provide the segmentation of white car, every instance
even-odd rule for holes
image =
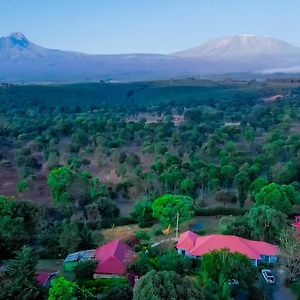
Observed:
[[[263,269],[261,272],[263,277],[267,283],[272,284],[276,283],[275,282],[275,278],[272,272],[270,271],[272,270],[267,269]]]

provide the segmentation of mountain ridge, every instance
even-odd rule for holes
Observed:
[[[279,40],[270,38],[245,35],[239,36],[223,37],[209,41],[198,46],[184,51],[167,54],[143,53],[109,54],[88,54],[80,52],[44,48],[32,42],[23,34],[18,31],[0,39],[0,81],[92,81],[113,79],[114,80],[128,80],[161,79],[189,76],[202,76],[208,74],[241,73],[249,73],[258,72],[268,74],[268,70],[288,70],[300,66],[300,48]]]

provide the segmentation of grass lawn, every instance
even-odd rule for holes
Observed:
[[[183,232],[189,229],[189,225],[192,224],[203,224],[203,229],[205,232],[205,234],[213,234],[218,233],[218,227],[221,216],[197,216],[192,219],[184,223],[179,226],[179,231],[182,232]]]
[[[151,238],[149,242],[152,243],[163,239],[169,237],[175,237],[175,229],[173,228],[169,236],[165,236],[161,233],[162,234],[158,234],[162,231],[162,225],[158,222],[149,228],[141,228],[135,224],[133,225],[117,226],[112,229],[112,228],[107,229],[103,229],[102,232],[104,236],[105,242],[112,241],[110,240],[118,239],[125,240],[135,235],[136,231],[147,231]],[[218,229],[218,226],[220,218],[219,216],[196,216],[190,220],[185,222],[179,226],[179,234],[189,229],[189,224],[196,224],[200,223],[203,224],[203,229],[205,232],[205,234],[210,234],[217,233]]]
[[[150,230],[150,228],[146,228],[142,229],[137,225],[135,224],[130,225],[118,226],[117,226],[113,228],[103,229],[101,231],[104,236],[105,242],[117,239],[126,240],[126,239],[131,237],[134,236],[135,232],[143,230],[148,231]]]

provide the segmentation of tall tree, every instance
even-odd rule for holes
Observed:
[[[232,253],[226,249],[219,250],[213,251],[204,255],[201,266],[201,272],[207,273],[208,277],[215,281],[215,282],[219,284],[230,281],[231,279],[235,279],[239,281],[241,287],[249,287],[254,281],[255,275],[254,277],[255,272],[254,268],[249,258],[239,253]]]
[[[72,300],[77,299],[74,297],[76,286],[76,284],[67,280],[63,277],[58,277],[60,278],[55,279],[49,291],[49,296],[48,300]]]
[[[287,216],[282,212],[268,206],[264,205],[262,206],[255,206],[250,209],[247,215],[247,221],[249,225],[252,230],[251,231],[252,238],[269,242],[273,242],[273,243],[278,241],[278,234],[282,228],[287,225]]]
[[[17,299],[28,300],[41,299],[41,292],[40,287],[36,279],[36,273],[37,257],[32,249],[26,246],[22,248],[16,253],[16,257],[9,261],[7,268],[4,273],[3,280],[1,283],[0,292],[0,300],[13,300]]]
[[[179,214],[179,224],[191,218],[193,214],[193,201],[191,197],[185,196],[167,194],[156,199],[152,205],[153,211],[153,216],[161,221],[164,226],[173,225],[171,226],[176,226],[177,218],[177,214]]]
[[[284,213],[288,213],[291,209],[293,205],[300,202],[300,193],[291,185],[280,185],[275,183],[271,183],[260,190],[255,196],[255,200],[258,205],[267,205],[280,211]]]
[[[244,206],[244,203],[247,198],[249,188],[250,184],[250,180],[249,175],[248,173],[244,171],[241,171],[235,175],[234,182],[237,188],[238,192],[238,200],[241,208],[242,207]]]
[[[49,187],[50,187],[54,202],[56,206],[64,206],[68,204],[71,200],[71,196],[70,195],[67,191],[67,189],[74,176],[73,171],[68,167],[64,166],[59,168],[54,169],[49,173],[48,180]]]

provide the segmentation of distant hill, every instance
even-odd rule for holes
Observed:
[[[77,52],[57,50],[44,48],[35,44],[29,40],[21,33],[13,33],[9,36],[0,38],[0,81],[15,81],[34,82],[53,81],[58,82],[62,81],[71,82],[107,80],[141,80],[158,79],[231,73],[273,73],[278,71],[289,73],[300,69],[300,48],[291,45],[281,41],[265,37],[245,36],[224,37],[211,41],[192,49],[166,55],[160,54],[131,54],[97,55],[86,54]]]

